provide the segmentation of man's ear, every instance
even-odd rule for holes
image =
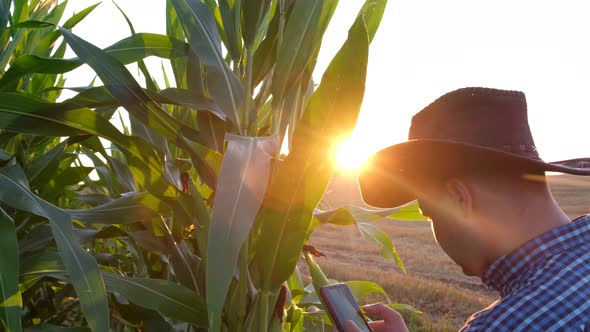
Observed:
[[[472,210],[473,206],[473,194],[468,186],[464,182],[459,179],[451,179],[445,182],[445,189],[451,200],[460,210],[463,215],[466,216],[470,214]]]

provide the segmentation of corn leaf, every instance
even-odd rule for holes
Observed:
[[[150,132],[153,130],[170,141],[175,143],[189,153],[195,164],[199,168],[200,174],[204,181],[211,185],[215,183],[212,169],[208,168],[203,156],[189,144],[185,136],[194,141],[200,141],[198,132],[182,123],[162,109],[153,99],[149,97],[131,75],[124,65],[104,51],[78,37],[64,29],[60,28],[62,35],[78,56],[92,67],[101,79],[113,97],[135,118],[148,127]]]
[[[106,52],[74,35],[65,29],[59,28],[66,41],[77,55],[93,69],[101,79],[113,97],[132,115],[155,131],[172,141],[176,141],[183,125],[164,111],[164,110],[147,95],[121,62]]]
[[[295,131],[292,151],[280,167],[271,181],[264,205],[259,215],[261,222],[261,232],[256,244],[256,250],[251,269],[255,284],[260,288],[272,291],[278,289],[283,281],[287,279],[295,267],[310,225],[313,211],[323,195],[332,174],[333,168],[330,152],[336,138],[351,132],[356,121],[364,93],[364,86],[368,56],[368,37],[362,18],[358,18],[350,31],[348,39],[332,61],[324,75],[320,86],[312,98],[302,120]]]
[[[169,36],[178,40],[184,40],[185,36],[181,25],[179,21],[175,10],[170,0],[166,0],[166,31]],[[176,83],[176,87],[181,88],[187,88],[187,76],[189,75],[187,71],[187,58],[176,57],[171,59],[170,58],[170,62]],[[192,52],[194,56],[194,52]]]
[[[132,304],[127,305],[121,304],[117,304],[117,309],[126,320],[143,328],[142,332],[177,332],[177,329],[173,328],[171,324],[159,313],[156,311],[148,309]]]
[[[100,2],[97,3],[86,8],[75,14],[65,22],[64,21],[63,27],[69,30],[73,28],[85,18],[99,5],[100,5]]]
[[[278,52],[272,84],[273,99],[280,102],[287,90],[301,75],[315,52],[316,38],[321,37],[318,35],[320,19],[325,0],[302,0],[296,2],[289,17],[284,33],[283,42]]]
[[[253,48],[257,37],[258,32],[269,9],[272,1],[270,0],[243,0],[243,14],[244,28],[242,32],[245,44],[249,48]]]
[[[241,8],[243,0],[219,0],[219,10],[223,26],[223,30],[225,37],[226,45],[231,56],[234,61],[239,61],[242,52],[241,33]]]
[[[361,234],[365,239],[378,245],[381,249],[380,254],[386,259],[394,261],[400,268],[405,274],[406,270],[404,265],[395,248],[391,239],[387,233],[372,224],[366,223],[357,223],[357,226]]]
[[[216,25],[214,16],[208,6],[200,1],[196,0],[171,0],[189,42],[192,50],[196,53],[207,69],[207,78],[211,95],[219,107],[225,112],[228,117],[239,129],[243,126],[240,122],[238,113],[244,96],[244,90],[239,80],[226,64],[222,53],[221,44],[221,40]]]
[[[210,112],[220,119],[225,120],[226,116],[211,99],[202,95],[197,95],[186,89],[173,88],[169,88],[157,92],[149,90],[144,90],[145,93],[156,102],[162,104],[166,104],[181,105],[193,110]],[[82,90],[80,93],[65,102],[73,103],[82,107],[87,107],[91,108],[100,107],[118,107],[120,105],[104,86],[100,87],[94,87]]]
[[[368,281],[348,281],[344,282],[349,288],[354,298],[358,301],[364,297],[371,294],[377,294],[382,295],[389,303],[390,301],[389,296],[382,286],[376,283]],[[313,305],[321,304],[320,298],[318,296],[316,290],[305,296],[301,301],[302,304],[315,304]]]
[[[369,40],[372,41],[376,33],[379,26],[385,10],[387,2],[387,0],[366,0],[359,14],[363,16],[369,37]]]
[[[387,218],[399,220],[416,221],[423,221],[427,219],[420,212],[417,203],[409,203],[396,208],[384,209],[369,209],[355,206],[347,205],[340,208],[326,211],[324,211],[317,209],[314,212],[314,217],[322,223],[327,223],[339,225],[352,225],[356,222],[372,222],[382,220],[383,218]]]
[[[159,216],[168,216],[173,213],[168,206],[163,202],[149,193],[142,192],[140,193],[130,193],[105,204],[90,209],[70,210],[66,210],[73,218],[82,222],[92,224],[106,224],[110,225],[117,224],[126,224],[144,221],[148,221]]]
[[[167,36],[147,33],[140,33],[124,39],[103,50],[123,64],[133,63],[149,56],[156,56],[169,59],[182,56],[186,56],[188,51],[188,44],[171,38]],[[0,80],[0,91],[7,91],[10,86],[26,75],[35,73],[60,74],[68,72],[81,66],[84,62],[78,58],[72,59],[49,58],[28,54],[17,58]]]
[[[228,145],[222,165],[213,206],[211,225],[209,231],[207,267],[207,297],[210,327],[214,332],[220,329],[222,309],[234,272],[237,263],[240,250],[249,233],[262,203],[267,186],[269,177],[271,160],[278,151],[279,147],[278,137],[246,137],[227,134]]]
[[[126,277],[114,274],[103,272],[105,283],[110,291],[116,291],[120,293],[124,296],[131,302],[149,309],[155,310],[168,317],[191,323],[197,326],[203,327],[207,327],[207,311],[205,300],[194,292],[187,288],[178,284],[165,280],[136,278]]]
[[[11,332],[15,332],[22,331],[21,324],[22,298],[19,289],[19,270],[15,267],[19,267],[19,250],[16,230],[14,222],[6,212],[0,208],[0,305],[0,326],[4,331]]]
[[[55,173],[65,151],[67,145],[67,141],[64,141],[44,154],[32,160],[29,166],[25,170],[26,175],[31,187],[34,187],[41,182],[45,182],[49,179],[52,178]]]
[[[137,137],[129,137],[122,134],[111,124],[105,119],[89,109],[85,108],[74,108],[78,105],[48,103],[15,93],[0,93],[0,99],[3,103],[0,107],[0,129],[12,132],[16,132],[34,135],[57,136],[96,135],[109,140],[119,148],[125,155],[131,171],[137,183],[147,188],[155,195],[173,197],[179,195],[178,189],[166,182],[162,174],[162,162],[155,152],[154,148],[142,139]]]
[[[119,293],[133,303],[140,306],[157,311],[170,318],[179,320],[203,327],[207,327],[207,312],[205,300],[196,293],[185,287],[167,280],[138,278],[128,277],[102,271],[101,274],[109,293]],[[71,275],[65,271],[62,261],[54,252],[47,251],[41,254],[30,257],[21,266],[21,282],[30,282],[30,280],[37,280],[41,277],[48,276],[64,281],[70,281]]]
[[[252,86],[258,86],[259,84],[269,72],[276,62],[279,24],[279,16],[277,13],[273,18],[268,27],[265,39],[260,44],[255,51],[253,61]]]
[[[293,307],[293,313],[291,317],[291,325],[290,332],[304,332],[304,318],[303,309],[297,307]]]
[[[9,21],[10,9],[11,0],[0,0],[0,31],[6,27]]]
[[[64,211],[43,200],[30,192],[22,171],[17,165],[0,169],[0,185],[3,189],[0,193],[0,200],[6,204],[18,209],[30,212],[49,219],[55,241],[59,250],[59,254],[68,272],[71,276],[71,280],[87,319],[89,325],[93,331],[108,331],[109,323],[109,314],[105,286],[95,259],[81,247],[74,235],[70,216]]]

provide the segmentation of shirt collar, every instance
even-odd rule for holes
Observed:
[[[553,229],[527,242],[517,249],[506,255],[499,258],[487,268],[482,278],[482,280],[489,289],[498,291],[501,297],[511,293],[521,282],[527,280],[535,274],[537,264],[558,253],[564,251],[587,244],[590,236],[590,215],[578,218],[571,222]]]

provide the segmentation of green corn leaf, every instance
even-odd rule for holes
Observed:
[[[26,291],[38,281],[45,277],[50,277],[66,281],[66,277],[67,273],[60,259],[59,254],[52,249],[48,248],[39,253],[23,256],[20,265],[19,287],[21,291],[21,293]]]
[[[169,88],[157,92],[149,90],[144,90],[145,93],[156,102],[162,104],[166,104],[181,105],[193,110],[210,112],[220,119],[225,120],[226,116],[212,100],[202,95],[197,95],[186,89],[173,88]],[[100,87],[93,87],[80,91],[80,93],[65,102],[73,103],[82,107],[87,107],[91,108],[100,107],[118,107],[120,105],[104,86]]]
[[[213,115],[222,120],[226,120],[226,116],[214,101],[203,95],[198,95],[190,91],[190,90],[174,88],[170,88],[159,91],[158,94],[163,97],[158,102],[174,104],[185,106],[190,109],[208,111]]]
[[[260,29],[264,19],[268,12],[272,1],[268,0],[243,0],[242,11],[244,26],[243,32],[242,32],[245,44],[248,48],[253,49],[257,36],[258,32]]]
[[[314,217],[322,223],[327,223],[339,225],[352,225],[356,222],[374,222],[387,218],[399,220],[416,221],[425,221],[427,218],[420,214],[417,203],[410,203],[399,207],[387,209],[371,209],[347,205],[341,208],[325,211],[318,210],[314,211]]]
[[[242,52],[241,35],[241,9],[243,0],[219,0],[219,10],[223,26],[223,31],[225,35],[225,39],[226,45],[231,56],[234,61],[239,61]]]
[[[240,106],[244,97],[244,90],[239,80],[226,64],[222,53],[220,36],[217,30],[214,16],[208,6],[200,1],[190,0],[171,0],[188,39],[192,50],[197,54],[207,69],[207,78],[211,95],[215,101],[237,128],[242,128],[239,113]]]
[[[3,331],[12,332],[17,332],[22,331],[21,324],[22,298],[19,289],[19,271],[17,267],[19,266],[19,250],[16,230],[14,222],[6,212],[0,208],[0,305],[0,325]]]
[[[204,299],[189,289],[178,284],[166,280],[133,278],[121,276],[109,273],[103,272],[103,276],[106,284],[109,290],[118,291],[131,302],[149,309],[155,310],[166,316],[193,324],[202,327],[207,327],[207,311]]]
[[[15,60],[0,81],[0,91],[6,91],[11,89],[13,84],[17,82],[21,78],[27,74],[32,73],[59,74],[70,71],[81,65],[80,61],[52,58],[45,58],[33,55],[23,55]]]
[[[295,267],[310,225],[313,212],[322,197],[332,174],[333,168],[330,152],[336,138],[350,133],[355,124],[363,97],[368,57],[368,36],[361,17],[355,23],[349,32],[349,38],[337,54],[324,74],[321,84],[309,104],[302,120],[295,131],[292,151],[280,167],[271,181],[264,205],[259,215],[261,222],[261,233],[256,244],[256,251],[251,267],[253,278],[256,285],[262,289],[275,290],[289,277]]]
[[[11,30],[22,29],[30,28],[33,29],[45,28],[54,26],[56,24],[50,22],[35,20],[31,19],[31,20],[22,21],[18,23],[14,24],[7,28]]]
[[[404,265],[395,248],[391,239],[388,234],[372,224],[366,223],[357,223],[358,228],[363,238],[380,246],[381,250],[380,252],[383,257],[396,263],[405,274],[406,271]]]
[[[119,228],[115,226],[108,226],[100,229],[75,229],[74,232],[80,243],[87,242],[96,239],[107,239],[112,238],[125,237],[129,235]]]
[[[369,40],[372,41],[376,33],[379,26],[385,10],[387,2],[387,0],[366,0],[359,14],[363,16],[369,37]]]
[[[155,101],[148,96],[123,65],[107,53],[93,45],[83,40],[64,29],[60,28],[65,39],[75,52],[95,70],[113,97],[124,107],[128,110],[130,114],[152,130],[156,132],[185,150],[189,153],[197,165],[205,165],[200,167],[201,177],[210,185],[214,185],[214,177],[211,169],[207,168],[205,162],[201,160],[198,151],[194,150],[185,137],[185,135],[195,141],[200,140],[198,132],[186,126],[163,110]]]
[[[3,103],[0,107],[0,128],[7,131],[34,135],[59,136],[95,135],[109,140],[119,148],[126,156],[130,171],[134,176],[134,180],[139,184],[149,189],[153,195],[165,197],[176,197],[182,193],[163,178],[163,163],[155,152],[154,148],[142,139],[137,137],[131,137],[123,135],[107,120],[96,113],[86,108],[74,108],[78,105],[46,103],[20,94],[0,92],[0,99]],[[210,152],[204,147],[202,152],[195,152],[206,157]],[[195,142],[192,146],[199,146]]]
[[[374,282],[366,281],[348,281],[344,282],[349,288],[352,294],[355,299],[359,300],[366,296],[370,294],[379,294],[385,297],[388,302],[390,302],[389,296],[382,286]]]
[[[66,210],[73,218],[82,222],[92,224],[106,224],[110,225],[117,224],[127,224],[136,222],[149,221],[160,216],[170,216],[172,212],[167,204],[150,194],[145,192],[139,193],[130,193],[105,204],[90,209],[70,210]]]
[[[272,85],[273,99],[278,102],[282,100],[284,95],[289,87],[300,77],[315,52],[316,39],[318,35],[321,14],[324,4],[324,0],[300,0],[295,3],[284,32],[283,42],[278,52]]]
[[[113,97],[136,118],[169,140],[176,141],[183,125],[160,108],[143,90],[127,70],[124,65],[106,52],[87,42],[76,36],[65,29],[59,28],[63,36],[75,53],[94,70],[101,79]]]
[[[166,32],[169,36],[178,40],[184,40],[185,36],[181,25],[179,21],[175,10],[170,0],[166,0]],[[170,59],[170,62],[176,83],[176,87],[181,88],[187,88],[187,77],[188,73],[187,68],[187,60],[188,59],[184,58],[177,57]],[[194,52],[192,52],[194,56]]]
[[[292,313],[290,332],[304,332],[304,320],[303,309],[297,307],[293,307],[293,313]]]
[[[0,0],[0,31],[6,27],[9,21],[11,0]]]
[[[170,156],[170,153],[167,140],[152,129],[152,128],[137,120],[135,116],[131,116],[129,120],[133,134],[143,138],[157,147],[159,151],[163,152],[166,156]],[[150,90],[157,90],[159,89],[156,83],[151,76],[143,60],[139,60],[137,64],[145,79],[146,87]],[[132,35],[136,34],[135,30],[132,23],[124,11],[114,2],[115,5],[126,21],[128,25]],[[120,96],[117,100],[121,100]]]
[[[188,55],[188,44],[171,38],[167,36],[147,33],[140,33],[124,39],[103,50],[124,64],[133,63],[149,56],[155,56],[171,59],[177,57]],[[13,84],[26,75],[35,73],[60,74],[68,72],[77,68],[83,64],[83,61],[79,59],[69,59],[49,58],[26,54],[14,60],[9,69],[0,80],[0,91],[6,91]]]
[[[189,51],[189,45],[183,41],[175,39],[165,35],[146,33],[139,33],[126,38],[106,48],[105,51],[123,64],[127,64],[136,62],[149,56],[156,56],[162,58],[171,59],[179,57],[187,56]]]
[[[127,277],[102,271],[101,274],[109,293],[118,292],[133,303],[142,307],[157,311],[170,318],[190,323],[200,327],[207,327],[207,312],[205,300],[196,293],[185,287],[167,280],[137,278]],[[43,276],[49,276],[64,281],[68,281],[72,278],[65,270],[61,260],[56,253],[49,251],[31,257],[21,264],[21,282],[38,279]]]
[[[85,18],[99,5],[100,5],[100,2],[97,3],[86,8],[75,14],[65,22],[64,21],[63,27],[66,29],[70,30],[73,28]]]
[[[70,275],[75,289],[88,322],[93,331],[108,331],[109,321],[109,314],[105,287],[95,259],[80,246],[74,235],[70,216],[64,211],[39,198],[29,191],[22,170],[17,166],[0,168],[0,185],[3,189],[0,193],[0,200],[6,204],[21,210],[27,211],[49,219],[55,241],[59,250],[60,255]]]
[[[207,267],[207,301],[209,312],[209,322],[211,330],[216,331],[221,328],[221,317],[223,306],[234,272],[237,263],[240,250],[249,233],[264,197],[269,178],[271,158],[278,152],[279,146],[278,137],[246,137],[227,134],[228,145],[222,165],[213,206],[212,219],[209,231]]]
[[[148,309],[132,304],[127,305],[117,304],[117,310],[125,320],[142,327],[142,332],[177,332],[177,330],[160,314],[156,311]]]
[[[176,242],[171,234],[168,236],[168,247],[172,247],[171,259],[172,265],[177,279],[180,284],[196,292],[199,292],[200,281],[199,280],[199,271],[202,260],[191,251],[185,241]]]
[[[36,158],[31,162],[30,166],[24,169],[31,186],[34,187],[41,182],[45,182],[49,179],[51,179],[53,174],[57,171],[57,167],[65,151],[67,145],[67,141],[64,141],[46,153]]]
[[[368,281],[347,281],[343,283],[346,284],[350,290],[354,298],[358,301],[364,297],[371,294],[377,294],[381,295],[385,298],[387,302],[390,302],[389,296],[382,286],[376,283]],[[320,298],[318,296],[315,290],[309,294],[302,299],[301,303],[314,305],[321,304]]]
[[[40,224],[29,231],[23,238],[19,239],[19,251],[23,257],[27,257],[24,255],[36,252],[47,249],[46,248],[53,240],[50,226],[47,224]]]
[[[273,18],[268,27],[265,38],[255,50],[253,62],[252,85],[257,86],[269,72],[276,62],[279,24],[279,16],[277,13]]]
[[[61,35],[59,31],[51,31],[36,44],[36,49],[43,49],[47,52],[43,54],[37,52],[36,55],[48,57],[51,53],[53,46],[52,46]],[[91,13],[100,3],[95,4],[90,6],[75,14],[66,21],[63,25],[65,29],[71,30],[79,23]],[[54,53],[53,58],[63,58],[65,51],[65,43],[62,42],[59,47],[59,49],[63,49],[63,52],[59,51]],[[53,20],[49,23],[57,24],[60,20]],[[64,10],[66,2],[62,3]],[[49,21],[47,18],[43,21]]]
[[[327,286],[333,283],[327,278],[322,270],[310,253],[305,252],[304,255],[306,263],[310,272],[314,289],[319,289],[322,287]]]

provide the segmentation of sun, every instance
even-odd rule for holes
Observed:
[[[349,174],[357,173],[362,167],[365,162],[370,156],[370,152],[363,148],[362,143],[357,139],[349,138],[343,140],[337,147],[335,150],[335,158],[338,170],[342,173]]]

